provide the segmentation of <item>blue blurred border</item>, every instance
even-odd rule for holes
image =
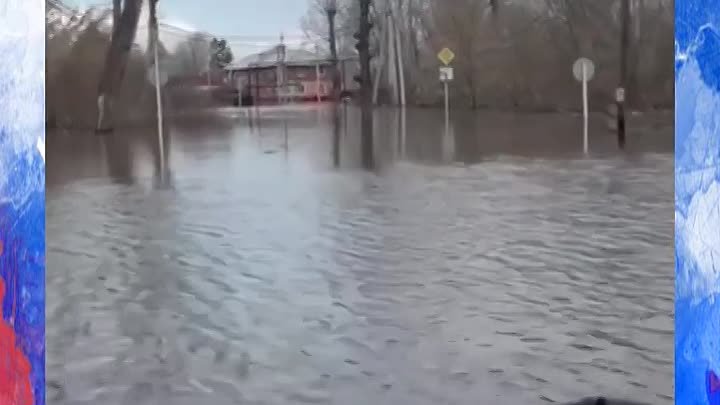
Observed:
[[[11,326],[15,333],[16,343],[31,365],[30,380],[36,405],[45,405],[45,289],[45,167],[44,152],[45,130],[44,96],[45,86],[45,0],[0,0],[0,112],[0,244],[0,276],[4,282],[6,291],[2,306],[3,322]]]
[[[720,290],[720,2],[716,0],[675,0],[675,263],[676,279],[675,324],[675,398],[678,405],[718,404],[720,397],[720,390],[711,384],[709,375],[720,375],[720,298],[717,294]]]

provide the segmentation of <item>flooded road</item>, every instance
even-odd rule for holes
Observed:
[[[136,131],[105,138],[76,134],[48,133],[47,194],[47,372],[49,401],[55,404],[443,404],[550,403],[597,394],[667,404],[673,403],[673,186],[672,125],[647,122],[629,131],[628,152],[617,153],[613,137],[598,118],[590,136],[591,156],[581,156],[580,119],[569,117],[472,114],[456,118],[453,134],[443,135],[441,113],[433,110],[408,111],[405,118],[390,110],[378,114],[376,170],[361,170],[356,112],[349,110],[337,133],[331,129],[328,111],[310,110],[292,112],[267,110],[260,121],[229,109],[213,126],[173,124],[165,147],[167,167],[160,168],[154,131]]]

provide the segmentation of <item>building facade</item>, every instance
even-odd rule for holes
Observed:
[[[247,57],[226,68],[229,81],[240,93],[244,104],[273,104],[291,101],[299,102],[303,101],[307,102],[328,100],[332,95],[332,78],[330,74],[331,66],[328,59],[309,51],[298,49],[287,49],[281,44],[267,51]],[[341,90],[348,90],[345,72],[346,66],[355,62],[347,58],[338,62],[338,69],[341,76]]]
[[[319,101],[326,100],[330,95],[332,83],[327,76],[327,65],[308,66],[304,65],[281,66],[266,66],[250,67],[231,71],[230,81],[240,92],[245,98],[251,97],[254,103],[269,104],[285,100],[298,101]]]

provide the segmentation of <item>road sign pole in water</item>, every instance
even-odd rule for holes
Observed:
[[[447,66],[443,66],[445,67],[440,67],[440,80],[443,84],[444,90],[445,124],[445,135],[449,134],[450,123],[449,116],[449,87],[448,83],[454,79],[454,68]]]
[[[454,69],[449,65],[454,59],[455,55],[450,49],[446,47],[439,52],[437,56],[444,66],[441,66],[439,71],[440,81],[443,82],[445,107],[445,135],[449,134],[450,125],[449,108],[449,87],[448,83],[454,79]]]
[[[588,117],[589,113],[588,104],[588,94],[587,83],[593,78],[595,69],[593,62],[586,58],[580,58],[573,64],[573,73],[575,78],[582,83],[582,96],[583,118],[583,151],[586,155],[589,151],[588,130]]]
[[[450,122],[449,113],[449,92],[448,83],[446,80],[444,83],[444,96],[445,118],[445,135],[447,136],[449,133]]]

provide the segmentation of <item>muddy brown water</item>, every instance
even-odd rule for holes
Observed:
[[[444,135],[440,110],[408,110],[405,115],[387,109],[376,114],[376,169],[361,169],[357,113],[349,106],[336,132],[331,128],[327,107],[261,110],[222,109],[214,120],[170,123],[162,168],[153,129],[128,131],[104,138],[80,133],[49,133],[47,149],[47,361],[48,401],[57,404],[436,404],[553,403],[599,394],[655,403],[673,403],[673,158],[672,122],[663,117],[643,116],[632,121],[627,150],[620,153],[601,116],[591,119],[590,156],[582,155],[581,122],[577,116],[490,114],[455,114],[452,134]]]

